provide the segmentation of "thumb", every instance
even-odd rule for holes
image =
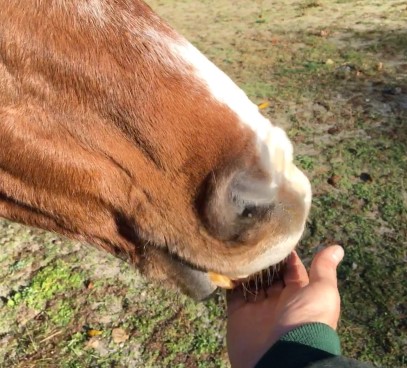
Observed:
[[[315,257],[312,263],[310,271],[310,282],[325,281],[329,282],[336,286],[337,282],[336,268],[344,256],[344,251],[342,247],[338,245],[334,245],[326,248],[319,252]]]

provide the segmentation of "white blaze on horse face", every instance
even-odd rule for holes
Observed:
[[[293,159],[293,150],[292,145],[285,133],[281,128],[272,125],[270,121],[263,116],[256,105],[250,101],[246,94],[223,72],[210,61],[198,50],[191,44],[186,41],[183,43],[174,43],[173,41],[171,46],[179,57],[193,67],[199,80],[207,86],[209,91],[214,98],[228,106],[238,116],[241,123],[248,127],[255,133],[257,150],[264,170],[269,173],[273,180],[271,185],[275,186],[279,184],[286,172],[290,169]]]
[[[187,41],[176,43],[174,41],[169,44],[180,59],[185,61],[194,68],[197,77],[207,86],[209,91],[214,98],[228,106],[239,118],[240,122],[248,127],[255,133],[256,139],[256,145],[263,170],[270,174],[273,182],[269,183],[272,189],[280,185],[283,180],[296,180],[299,175],[298,181],[304,185],[303,193],[305,202],[311,202],[311,193],[308,180],[293,164],[293,147],[285,132],[280,128],[275,126],[261,114],[258,108],[247,96],[229,77],[210,61],[197,49]]]
[[[258,107],[248,99],[246,95],[229,77],[210,61],[197,49],[191,44],[185,41],[185,43],[175,44],[172,45],[178,55],[195,69],[197,77],[206,84],[210,92],[214,98],[230,107],[239,117],[242,123],[251,128],[256,134],[259,140],[265,141],[272,127],[269,121],[258,111]]]

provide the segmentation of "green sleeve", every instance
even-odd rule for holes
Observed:
[[[305,367],[314,362],[337,356],[341,354],[340,343],[338,335],[332,328],[325,324],[321,323],[309,323],[296,328],[290,331],[284,335],[267,351],[256,365],[255,368],[298,368]]]

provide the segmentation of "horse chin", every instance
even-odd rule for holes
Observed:
[[[180,292],[188,296],[197,301],[202,301],[209,298],[215,291],[219,287],[212,282],[208,273],[206,270],[200,269],[189,262],[181,258],[175,254],[170,253],[164,248],[156,245],[145,250],[142,262],[139,265],[141,273],[148,278],[162,285],[167,288]]]

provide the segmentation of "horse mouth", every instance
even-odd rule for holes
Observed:
[[[242,288],[244,292],[255,294],[262,290],[267,290],[275,281],[282,280],[282,275],[286,266],[288,256],[287,258],[278,263],[260,271],[254,274],[238,278],[231,278],[222,274],[212,272],[208,272],[209,280],[215,285],[223,289],[231,289]]]
[[[202,301],[211,297],[218,288],[228,290],[242,290],[243,294],[249,298],[249,296],[255,296],[262,291],[267,291],[268,287],[274,282],[281,279],[281,276],[287,262],[287,258],[258,272],[247,276],[236,273],[239,277],[231,277],[224,274],[212,272],[196,266],[190,263],[177,255],[169,253],[161,249],[161,257],[157,261],[164,261],[170,271],[166,279],[180,291],[198,301]]]

